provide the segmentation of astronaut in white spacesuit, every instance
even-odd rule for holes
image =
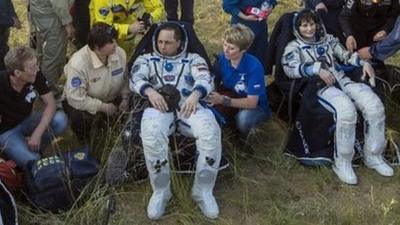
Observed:
[[[334,154],[334,161],[333,170],[342,181],[349,184],[357,184],[357,178],[352,167],[352,160],[354,152],[355,130],[357,115],[356,109],[360,110],[365,120],[364,139],[365,137],[364,152],[364,165],[375,170],[381,175],[386,176],[393,176],[393,170],[384,160],[382,154],[385,147],[385,119],[384,106],[379,98],[368,85],[352,81],[349,77],[345,76],[344,72],[337,69],[337,61],[343,64],[350,64],[354,66],[363,67],[363,80],[368,76],[370,84],[374,86],[375,84],[373,68],[369,63],[360,59],[357,53],[350,54],[339,42],[338,39],[329,34],[326,34],[325,29],[317,15],[312,10],[303,10],[296,14],[293,22],[294,34],[296,39],[288,44],[282,57],[282,64],[286,75],[293,79],[307,77],[316,76],[320,77],[324,86],[317,93],[319,102],[329,111],[334,115],[336,123],[335,139],[336,141],[336,150]]]
[[[153,53],[145,54],[138,57],[132,67],[131,73],[130,88],[141,95],[148,98],[152,106],[145,109],[141,122],[141,135],[146,163],[153,192],[148,205],[147,212],[149,219],[158,219],[163,215],[166,205],[171,197],[170,182],[170,169],[168,153],[168,136],[177,128],[183,135],[195,137],[196,141],[196,147],[199,154],[197,159],[196,170],[192,192],[192,196],[205,216],[209,218],[217,218],[219,213],[218,205],[213,195],[213,189],[217,176],[221,154],[221,133],[220,128],[211,111],[199,104],[199,100],[207,96],[213,90],[213,82],[206,61],[197,54],[187,52],[187,34],[182,26],[173,22],[168,22],[160,25],[153,35]],[[169,96],[163,96],[162,91],[167,85],[169,89],[177,90],[177,96],[172,98],[179,100],[176,106],[168,103]]]

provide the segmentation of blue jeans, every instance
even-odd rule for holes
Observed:
[[[236,116],[236,125],[241,134],[246,135],[254,128],[259,124],[267,119],[271,116],[259,107],[258,107],[254,109],[243,109],[238,112]]]
[[[40,159],[40,151],[44,149],[52,140],[56,136],[60,134],[67,128],[68,122],[67,118],[64,112],[60,111],[57,111],[54,116],[50,124],[48,129],[44,132],[42,136],[40,150],[37,152],[30,150],[28,146],[26,141],[26,137],[30,136],[39,123],[43,114],[38,112],[32,114],[15,127],[0,134],[0,144],[2,151],[6,154],[8,158],[16,162],[17,165],[22,168],[26,168],[29,161],[36,160]]]

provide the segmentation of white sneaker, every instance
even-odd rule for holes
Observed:
[[[368,154],[364,155],[364,164],[369,168],[373,169],[379,174],[383,176],[390,177],[394,175],[394,171],[392,167],[389,166],[387,162],[384,161],[382,155],[373,155]]]
[[[355,173],[352,167],[351,162],[341,162],[339,163],[335,162],[332,166],[333,171],[335,172],[339,179],[345,183],[352,185],[354,185],[358,183],[356,174]]]
[[[161,218],[165,211],[166,206],[169,200],[171,199],[172,195],[170,191],[171,190],[163,190],[165,191],[161,191],[153,192],[148,204],[147,211],[148,218],[152,220],[157,220]]]

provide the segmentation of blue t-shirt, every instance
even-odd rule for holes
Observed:
[[[218,63],[220,67],[218,70],[220,72],[222,84],[224,87],[235,92],[239,97],[243,98],[249,96],[247,95],[259,96],[259,98],[257,106],[261,108],[269,115],[270,113],[270,109],[268,103],[267,93],[267,89],[265,85],[264,76],[264,72],[263,67],[257,58],[247,53],[244,54],[237,68],[232,67],[230,61],[225,57],[223,53],[218,54]]]

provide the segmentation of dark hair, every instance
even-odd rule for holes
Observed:
[[[114,27],[102,22],[97,22],[99,23],[94,24],[88,35],[88,45],[91,50],[93,50],[97,47],[100,48],[109,43],[112,43],[114,39],[115,40],[116,40],[118,36],[118,32],[116,31]]]
[[[315,12],[311,10],[307,9],[305,9],[300,12],[299,13],[297,17],[296,23],[295,25],[297,30],[299,28],[302,22],[310,22],[312,21],[316,23],[319,23],[319,20]]]
[[[158,34],[163,30],[175,31],[174,32],[174,36],[175,40],[179,41],[180,39],[182,42],[182,31],[180,26],[178,25],[180,24],[172,23],[165,23],[160,26],[157,36],[158,38]]]

